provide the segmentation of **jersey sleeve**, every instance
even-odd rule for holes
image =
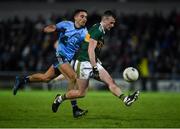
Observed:
[[[63,21],[56,24],[56,29],[59,30],[65,27],[66,26],[66,22]]]
[[[82,36],[84,41],[85,40],[86,42],[86,37],[88,33],[87,29],[85,28],[83,31]]]
[[[91,38],[95,40],[98,41],[98,40],[102,35],[100,31],[98,30],[93,30],[92,32],[91,30],[90,37]]]

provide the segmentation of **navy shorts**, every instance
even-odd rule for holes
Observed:
[[[53,64],[53,68],[54,66],[55,71],[59,70],[58,67],[59,69],[60,65],[71,62],[66,58],[65,58],[62,56],[57,56],[54,61]]]

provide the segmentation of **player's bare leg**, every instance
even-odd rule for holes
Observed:
[[[79,84],[77,82],[77,75],[73,69],[72,68],[70,64],[68,63],[64,63],[66,64],[62,64],[60,67],[60,70],[63,75],[68,79],[69,83],[69,85],[74,86],[75,88],[76,84],[78,87],[79,88],[81,87],[79,86],[78,86]],[[71,88],[71,90],[66,93],[63,97],[63,99],[72,99],[84,97],[84,95],[81,91],[77,89]]]
[[[77,82],[76,83],[77,79],[77,75],[70,64],[68,63],[64,63],[66,64],[61,64],[59,68],[59,69],[64,76],[68,81],[70,84],[70,85],[75,86]]]
[[[81,98],[85,96],[87,88],[89,81],[88,81],[84,79],[77,79],[78,89],[72,89],[70,90],[65,94],[67,99],[70,99]]]
[[[55,77],[55,71],[53,66],[52,66],[44,73],[39,73],[28,76],[30,82],[48,82],[53,78]]]
[[[101,80],[105,82],[108,86],[109,90],[116,96],[120,98],[124,102],[126,106],[130,106],[133,102],[137,100],[139,95],[139,91],[135,91],[132,95],[125,96],[122,92],[120,88],[119,88],[115,82],[109,74],[104,68],[101,68],[99,71],[99,75]]]
[[[14,88],[13,86],[13,94],[16,95],[18,90],[24,86],[24,84],[32,82],[47,82],[51,80],[53,77],[54,79],[55,73],[55,71],[53,66],[50,66],[48,70],[44,73],[39,73],[24,77],[22,77],[16,76]]]
[[[63,95],[58,94],[55,99],[52,105],[52,108],[53,112],[57,112],[59,106],[64,100],[72,98],[72,99],[82,97],[84,97],[86,93],[88,88],[89,80],[83,79],[77,79],[78,89],[78,90],[73,89],[72,91],[72,89],[65,94]]]
[[[59,105],[65,100],[70,98],[68,98],[69,96],[73,99],[75,99],[75,97],[73,97],[73,95],[78,96],[84,96],[85,94],[85,92],[87,88],[88,81],[80,81],[82,80],[77,81],[77,76],[73,69],[72,68],[69,64],[63,64],[60,66],[60,70],[61,72],[64,76],[65,77],[69,80],[68,91],[67,93],[68,95],[65,94],[63,95],[58,94],[55,99],[52,105],[52,108],[53,112],[57,112]],[[81,109],[77,106],[76,105],[76,101],[72,100],[71,103],[71,104],[76,106],[73,107],[73,115],[75,118],[83,115],[87,113],[89,111],[87,110],[83,110]],[[60,79],[64,77],[62,75]]]
[[[114,95],[118,97],[119,96],[123,93],[122,92],[120,88],[115,84],[115,82],[109,74],[104,68],[101,68],[99,71],[99,75],[101,80],[107,84],[109,89]]]
[[[79,95],[85,96],[86,93],[88,88],[87,89],[89,82],[89,80],[85,80],[77,79],[78,86],[77,84],[75,88],[76,89],[77,89],[82,93]],[[85,114],[89,111],[87,110],[83,110],[77,106],[76,106],[74,107],[73,108],[73,116],[76,118],[80,116],[86,115]],[[75,101],[70,101],[73,102]]]

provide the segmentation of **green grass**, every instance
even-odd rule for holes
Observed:
[[[139,99],[136,103],[130,107],[125,107],[121,101],[108,92],[88,92],[86,97],[78,101],[80,107],[88,109],[89,111],[87,115],[78,119],[74,119],[72,116],[72,110],[69,101],[64,102],[57,113],[52,113],[51,108],[51,104],[57,92],[39,91],[24,92],[20,92],[15,96],[12,95],[11,91],[0,91],[0,128],[5,128],[14,127],[18,128],[21,127],[26,128],[39,127],[44,128],[57,127],[57,128],[61,127],[68,128],[72,127],[77,128],[79,127],[84,128],[92,127],[93,128],[108,128],[118,127],[116,128],[127,127],[142,128],[153,127],[157,128],[159,127],[163,128],[164,127],[168,128],[175,127],[180,127],[180,93],[142,93]]]

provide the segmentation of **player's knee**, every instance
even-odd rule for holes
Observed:
[[[79,96],[81,98],[85,97],[85,92],[79,91],[78,97]]]
[[[70,75],[69,78],[72,83],[75,83],[77,78],[76,75]]]
[[[70,80],[76,80],[77,76],[75,73],[75,75],[73,74],[69,76]]]

